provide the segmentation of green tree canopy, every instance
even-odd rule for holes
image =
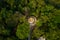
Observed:
[[[48,40],[60,40],[60,0],[1,0],[0,3],[0,40],[27,40],[29,36],[30,28],[30,26],[27,20],[28,18],[32,16],[36,17],[37,21],[36,19],[36,23],[33,30],[32,31],[31,36],[31,40],[36,40],[40,38],[42,36],[46,38]]]

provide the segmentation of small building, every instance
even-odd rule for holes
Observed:
[[[45,38],[43,37],[41,37],[37,40],[45,40]]]
[[[31,17],[29,18],[28,19],[29,24],[30,22],[30,26],[34,26],[36,23],[36,18],[35,17]]]

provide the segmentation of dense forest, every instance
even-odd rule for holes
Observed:
[[[35,27],[32,32],[31,35],[31,37],[32,35],[31,40],[38,40],[38,38],[40,38],[42,36],[46,38],[46,40],[60,40],[60,0],[0,0],[0,40],[28,40],[28,36],[30,31],[29,29],[29,25],[28,20],[27,22],[28,17],[32,16],[36,17],[37,21]]]

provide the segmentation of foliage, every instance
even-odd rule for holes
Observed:
[[[21,39],[27,38],[29,34],[29,23],[27,23],[27,20],[26,22],[24,15],[20,20],[20,22],[23,22],[18,24],[20,25],[17,26],[17,28],[16,35]]]
[[[37,21],[36,19],[36,23],[34,27],[33,28],[31,35],[31,40],[36,40],[40,38],[42,36],[46,38],[48,40],[60,40],[60,0],[1,0],[0,3],[0,40],[27,40],[29,35],[30,29],[30,27],[28,26],[30,26],[27,20],[30,16],[32,16],[36,17]]]

